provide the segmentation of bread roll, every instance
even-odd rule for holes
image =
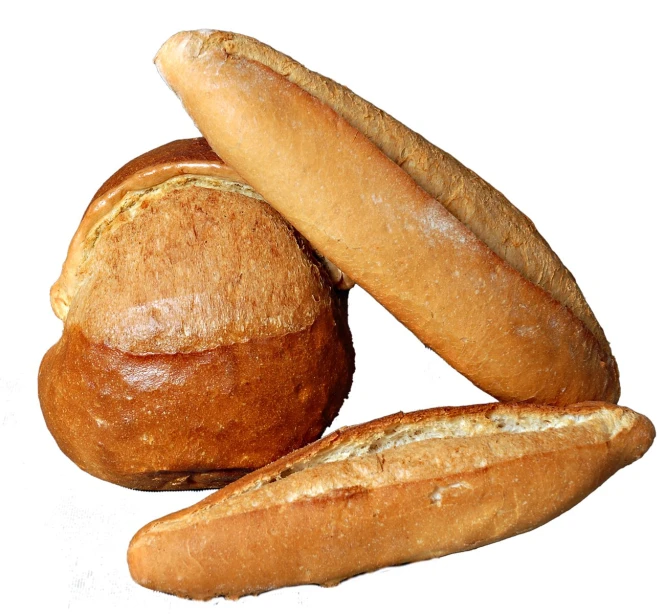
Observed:
[[[350,388],[355,359],[346,317],[346,292],[334,290],[325,271],[303,238],[200,139],[175,141],[145,154],[123,167],[104,184],[91,202],[72,241],[62,274],[50,292],[54,311],[64,322],[63,338],[45,354],[39,373],[39,395],[46,423],[63,452],[88,473],[120,485],[141,489],[216,488],[318,438],[336,415]]]
[[[656,435],[650,420],[626,408],[595,401],[566,407],[493,404],[463,408],[442,408],[395,415],[339,431],[244,478],[191,507],[150,523],[136,534],[129,547],[128,559],[131,576],[143,586],[188,598],[207,599],[220,595],[232,598],[296,584],[334,584],[350,576],[384,567],[468,550],[536,528],[574,506],[619,469],[643,456]]]
[[[525,215],[512,206],[502,194],[450,156],[352,92],[252,38],[225,32],[181,32],[167,41],[156,56],[157,66],[211,145],[311,242],[317,249],[375,297],[426,344],[486,392],[501,400],[566,404],[584,400],[616,401],[619,396],[618,369],[602,330],[571,275]]]

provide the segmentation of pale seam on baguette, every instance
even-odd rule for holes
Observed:
[[[227,54],[228,33],[179,33],[164,44],[157,57],[158,67],[212,146],[309,240],[314,248],[336,264],[378,300],[425,343],[485,391],[502,400],[528,400],[564,404],[590,399],[615,401],[619,395],[618,370],[604,337],[593,334],[582,313],[527,277],[514,264],[502,259],[472,228],[459,220],[359,130],[331,107],[259,61]],[[469,197],[469,206],[497,219],[496,224],[511,229],[516,216],[500,213],[485,192]],[[558,278],[547,263],[540,264],[519,235],[532,227],[525,221],[513,236],[508,232],[501,240],[525,245],[524,255],[545,278]],[[444,168],[432,173],[442,180],[450,179]],[[476,176],[462,166],[464,183]],[[375,121],[382,126],[385,119],[382,115]]]
[[[253,38],[233,33],[202,30],[203,37],[199,53],[204,54],[207,46],[219,44],[229,56],[249,59],[264,65],[295,84],[328,106],[351,125],[362,133],[389,158],[409,174],[417,184],[442,204],[459,220],[469,227],[486,245],[533,283],[543,288],[557,300],[570,308],[585,324],[607,352],[610,348],[603,331],[596,320],[573,277],[537,230],[529,218],[508,201],[506,197],[453,157],[414,132],[391,116],[333,80],[308,69],[297,61]]]
[[[299,583],[331,584],[347,577],[382,567],[470,549],[535,528],[572,507],[623,466],[643,456],[656,434],[648,419],[628,409],[598,402],[564,408],[490,405],[465,408],[445,408],[396,415],[340,431],[294,453],[208,497],[200,503],[147,525],[133,539],[128,553],[131,575],[146,587],[204,600],[219,595],[234,597]]]
[[[620,432],[634,426],[636,414],[630,411],[623,411],[617,416],[615,411],[604,409],[585,414],[556,414],[542,416],[530,414],[502,413],[500,408],[489,413],[464,415],[421,423],[399,424],[384,431],[379,430],[363,441],[346,443],[338,441],[300,462],[288,465],[286,469],[277,474],[267,476],[221,500],[219,505],[215,502],[200,507],[185,521],[189,522],[200,513],[206,520],[243,511],[256,507],[255,502],[248,506],[239,505],[239,510],[234,509],[233,502],[249,494],[305,471],[311,470],[322,465],[362,459],[421,442],[452,439],[514,435],[573,429],[584,425],[587,429],[565,431],[565,446],[576,445],[576,436],[589,442],[598,443],[610,441]],[[353,477],[352,483],[336,484],[335,489],[355,486],[376,487],[395,481],[395,475],[386,474],[385,467],[378,473]],[[318,496],[327,492],[326,486],[320,484],[310,485],[306,488],[289,493],[285,501],[289,503],[305,498]],[[496,447],[488,451],[495,461],[504,462],[522,456],[523,450],[516,454],[514,449]],[[480,457],[473,460],[473,469],[482,469],[488,465],[488,458]],[[156,524],[153,530],[164,530],[172,527],[185,519]],[[271,505],[278,505],[285,502],[271,497],[265,501]],[[414,479],[422,479],[416,468]],[[530,453],[540,451],[535,446]],[[223,509],[230,503],[230,509]]]

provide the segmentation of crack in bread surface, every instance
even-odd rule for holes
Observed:
[[[389,485],[398,481],[439,480],[438,493],[459,491],[453,485],[460,483],[460,477],[475,471],[482,471],[490,464],[506,462],[533,454],[545,454],[572,447],[608,442],[622,430],[630,428],[635,423],[635,413],[621,409],[602,408],[591,412],[571,413],[535,413],[497,410],[399,424],[365,434],[358,440],[345,441],[344,431],[335,442],[301,461],[296,461],[279,472],[262,476],[225,498],[202,505],[186,517],[156,522],[151,531],[167,530],[198,520],[205,522],[213,519],[343,491],[350,488],[368,489]],[[469,453],[465,448],[474,444],[476,451]],[[463,479],[466,489],[471,487]]]

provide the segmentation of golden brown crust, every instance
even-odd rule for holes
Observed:
[[[601,328],[583,296],[573,277],[537,230],[531,220],[507,200],[505,196],[454,158],[347,88],[322,75],[309,70],[298,62],[253,38],[229,32],[212,32],[203,41],[204,48],[219,46],[232,58],[244,58],[260,63],[298,86],[328,106],[353,127],[362,133],[391,160],[409,174],[417,184],[442,204],[459,220],[467,226],[493,251],[533,283],[541,287],[581,319],[609,354],[609,345]]]
[[[218,189],[243,194],[256,199],[263,199],[238,174],[218,157],[203,138],[176,140],[143,154],[123,166],[105,182],[92,199],[71,242],[61,275],[51,290],[51,304],[56,315],[64,321],[68,313],[71,300],[81,284],[81,271],[97,238],[111,222],[125,220],[124,210],[130,207],[136,207],[137,201],[150,194],[154,189],[168,181],[184,184],[193,178],[219,180]],[[334,286],[341,290],[349,290],[353,285],[353,281],[335,266],[320,255],[316,255],[325,267]],[[153,200],[160,196],[152,194]]]
[[[45,356],[39,374],[39,396],[47,426],[65,454],[89,474],[127,487],[146,490],[218,488],[238,477],[318,438],[332,421],[348,393],[352,372],[351,345],[339,341],[336,329],[342,325],[341,314],[324,311],[311,326],[297,332],[251,342],[223,345],[205,351],[188,353],[135,355],[92,342],[78,329],[70,329]]]
[[[327,275],[304,240],[249,187],[234,180],[234,172],[222,165],[201,140],[176,142],[129,164],[107,183],[108,191],[98,195],[81,222],[57,287],[65,309],[63,338],[46,354],[38,375],[40,400],[47,424],[62,450],[85,470],[101,478],[135,489],[215,488],[318,437],[336,415],[351,386],[353,351],[346,316],[346,293],[333,291]]]
[[[136,354],[204,351],[208,348],[283,335],[309,327],[322,311],[331,310],[332,296],[329,283],[313,259],[306,254],[301,240],[279,214],[266,204],[236,191],[214,178],[186,175],[165,182],[147,191],[134,192],[119,204],[120,214],[106,217],[100,233],[87,248],[88,256],[77,273],[78,289],[67,317],[67,324],[80,327],[89,340]]]
[[[156,59],[160,70],[215,149],[224,155],[316,248],[365,288],[429,346],[480,387],[499,399],[565,404],[587,399],[616,401],[619,395],[617,364],[575,285],[570,297],[560,299],[572,278],[528,222],[497,192],[459,164],[459,176],[444,178],[449,157],[422,140],[417,142],[409,131],[329,80],[324,80],[257,42],[226,33],[193,32],[176,35],[163,46]],[[501,231],[494,236],[489,228],[481,234],[459,211],[451,213],[434,195],[447,205],[449,200],[463,202],[462,210],[484,209],[475,220],[495,215]],[[393,149],[399,142],[411,152],[403,160],[390,160],[374,143],[384,131]],[[518,270],[518,256],[509,263],[497,245],[506,241],[524,245],[525,272]],[[429,155],[438,161],[417,182],[400,167],[424,166]],[[454,196],[445,196],[442,182],[450,180],[457,186]],[[432,175],[429,193],[421,188],[428,173]],[[520,218],[520,230],[508,232]],[[528,242],[519,238],[524,233],[532,237]]]
[[[206,599],[219,595],[234,597],[299,583],[329,584],[376,568],[467,550],[535,528],[572,507],[623,466],[643,456],[656,435],[650,420],[627,409],[603,403],[587,403],[563,408],[496,404],[466,408],[442,408],[386,417],[370,423],[339,431],[244,478],[189,508],[150,523],[134,536],[127,555],[133,579],[151,588],[191,598]]]
[[[214,175],[216,170],[220,171],[218,175],[236,181],[243,180],[231,168],[224,164],[208,145],[204,138],[180,139],[163,145],[142,154],[127,163],[102,184],[93,197],[92,201],[84,217],[90,210],[95,208],[95,203],[107,194],[114,193],[128,178],[135,182],[137,176],[144,176],[149,169],[153,172],[157,169],[169,168],[168,176],[176,176],[184,168],[186,173],[195,165],[201,169],[201,174]]]
[[[203,138],[174,141],[145,153],[126,164],[109,178],[97,192],[85,212],[78,229],[71,242],[61,275],[51,290],[51,302],[54,312],[63,321],[67,315],[72,296],[76,293],[78,285],[78,272],[86,257],[85,249],[87,240],[103,220],[132,191],[149,189],[173,177],[190,174],[217,177],[233,182],[243,182],[242,178],[212,152]]]

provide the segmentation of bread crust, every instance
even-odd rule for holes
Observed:
[[[171,178],[184,175],[195,175],[215,177],[233,182],[245,183],[243,179],[214,153],[203,138],[177,140],[163,145],[141,155],[129,162],[107,179],[96,193],[85,211],[80,224],[70,244],[61,275],[51,289],[51,304],[55,314],[62,320],[66,318],[71,300],[78,287],[77,274],[86,256],[85,252],[86,240],[99,224],[128,193],[147,189],[158,185]]]
[[[54,309],[65,317],[63,337],[45,356],[39,372],[39,395],[46,423],[62,450],[83,469],[98,477],[130,488],[151,489],[216,488],[319,437],[336,415],[350,388],[354,359],[346,313],[346,292],[337,292],[305,241],[245,183],[213,154],[202,139],[174,142],[132,161],[109,180],[93,200],[71,245],[61,278],[54,287]]]
[[[127,552],[131,576],[143,586],[185,597],[205,600],[219,595],[233,598],[285,586],[304,583],[330,585],[350,576],[380,568],[475,548],[538,527],[576,504],[619,469],[643,456],[656,435],[650,420],[628,409],[605,403],[586,403],[565,407],[493,404],[463,408],[442,408],[395,415],[339,431],[241,479],[191,507],[150,523],[136,534]]]
[[[606,339],[572,277],[526,217],[493,188],[449,156],[345,88],[306,69],[289,58],[252,39],[228,32],[181,32],[166,42],[156,57],[157,66],[215,150],[226,158],[322,253],[356,280],[429,346],[480,387],[499,399],[563,404],[589,399],[616,401],[619,395],[618,371]]]
[[[223,345],[199,352],[133,354],[92,342],[78,329],[70,329],[45,356],[40,370],[39,393],[47,426],[64,453],[82,469],[96,477],[130,488],[145,490],[169,490],[219,488],[239,477],[319,438],[334,418],[347,395],[351,377],[348,350],[332,332],[336,326],[332,312],[326,311],[310,326],[303,330],[258,341]]]

